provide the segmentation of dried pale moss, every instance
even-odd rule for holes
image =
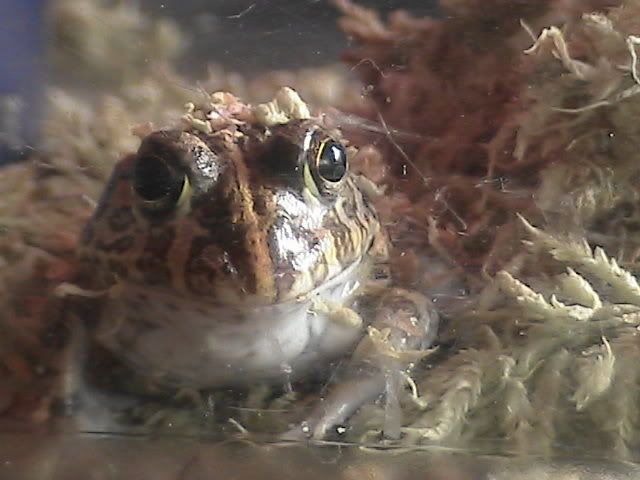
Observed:
[[[101,0],[82,1],[70,0],[56,0],[49,3],[48,56],[53,66],[54,73],[61,75],[70,70],[76,80],[90,81],[95,88],[96,82],[104,88],[111,86],[123,87],[145,78],[151,70],[161,67],[176,58],[184,48],[184,38],[173,21],[166,19],[152,19],[130,2]]]
[[[452,354],[415,378],[424,401],[406,399],[407,443],[433,443],[491,451],[511,451],[547,454],[573,450],[632,459],[637,445],[637,374],[627,374],[638,359],[632,344],[638,333],[638,284],[633,274],[638,251],[637,226],[637,94],[638,2],[616,2],[624,6],[594,14],[592,9],[610,7],[612,2],[491,2],[441,2],[453,18],[416,20],[399,13],[382,22],[375,13],[342,1],[343,27],[357,40],[347,59],[370,87],[370,110],[363,113],[412,134],[424,134],[424,141],[395,138],[382,151],[407,169],[403,185],[412,184],[414,226],[428,225],[421,233],[431,249],[467,274],[476,266],[498,272],[486,287],[487,276],[473,274],[465,278],[472,289],[480,287],[476,305],[455,313],[444,337],[456,343]],[[548,231],[564,232],[559,236],[527,229],[538,254],[524,254],[514,240],[521,238],[517,212],[525,212]],[[592,245],[581,239],[583,231]]]
[[[557,270],[566,271],[540,280],[540,272],[522,266],[517,272],[500,271],[486,288],[492,300],[481,309],[469,311],[453,319],[451,329],[457,340],[457,349],[425,371],[413,375],[419,397],[408,387],[404,399],[404,436],[399,446],[438,445],[484,452],[504,452],[550,455],[564,451],[585,453],[625,459],[638,459],[635,450],[640,442],[638,398],[639,375],[636,371],[640,322],[640,288],[636,280],[599,249],[592,249],[584,242],[548,234],[524,222],[529,252],[521,254],[527,264],[534,265],[554,263]],[[383,423],[384,411],[371,409],[360,413],[354,423],[362,422],[374,429],[362,435],[365,440],[376,438],[376,430]],[[534,282],[542,285],[540,290],[530,287]],[[520,275],[534,275],[522,281]]]
[[[635,233],[637,220],[636,205],[639,198],[637,189],[638,167],[638,139],[637,122],[640,87],[637,71],[637,41],[639,4],[625,1],[623,5],[606,13],[588,13],[568,28],[550,27],[544,30],[527,52],[531,57],[532,88],[528,91],[533,104],[521,121],[515,152],[518,158],[540,157],[555,160],[554,164],[541,172],[542,182],[538,192],[540,208],[559,222],[586,230],[590,240],[616,252],[623,261],[634,263],[639,242]]]

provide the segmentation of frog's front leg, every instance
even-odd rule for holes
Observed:
[[[438,316],[430,301],[419,293],[397,288],[385,289],[376,303],[374,321],[367,327],[367,332],[358,345],[345,368],[345,374],[338,383],[331,386],[328,393],[298,429],[298,437],[301,433],[310,438],[319,439],[325,438],[339,426],[344,425],[351,416],[362,406],[375,400],[384,394],[386,405],[384,435],[389,438],[398,438],[402,412],[398,403],[398,393],[404,382],[404,376],[425,354],[435,339],[438,325]]]

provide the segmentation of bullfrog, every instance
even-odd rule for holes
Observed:
[[[390,375],[406,373],[433,343],[437,328],[437,316],[426,296],[395,286],[388,273],[389,241],[374,208],[372,183],[349,167],[356,149],[348,145],[338,129],[312,114],[294,90],[285,87],[273,101],[254,108],[225,93],[212,94],[201,106],[189,105],[180,127],[143,131],[139,150],[118,162],[80,240],[79,258],[93,291],[104,291],[100,313],[89,329],[90,338],[137,375],[173,389],[209,390],[220,388],[242,388],[256,384],[279,385],[326,375],[338,362],[343,372],[322,392],[307,418],[291,429],[303,437],[326,438],[364,404],[386,396],[392,398]]]

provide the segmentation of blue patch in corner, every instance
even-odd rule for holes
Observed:
[[[45,37],[44,18],[46,4],[45,0],[0,0],[0,164],[6,163],[22,155],[26,147],[37,140],[38,128],[42,102],[41,98],[45,72],[44,61],[44,45]]]

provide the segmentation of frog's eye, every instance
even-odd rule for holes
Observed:
[[[317,153],[315,161],[315,167],[320,178],[328,182],[339,182],[346,174],[348,165],[346,148],[338,142],[332,139],[327,139],[320,144]]]
[[[348,170],[348,156],[345,147],[339,142],[317,130],[310,130],[304,140],[304,150],[306,154],[306,161],[304,167],[304,179],[306,188],[316,196],[330,199],[334,197],[341,188],[343,184],[342,180],[346,177]]]
[[[162,157],[157,155],[148,154],[137,157],[133,172],[133,189],[141,200],[143,208],[151,212],[160,212],[173,208],[179,201],[183,193],[188,187],[188,180],[185,174],[178,171],[167,163]]]

